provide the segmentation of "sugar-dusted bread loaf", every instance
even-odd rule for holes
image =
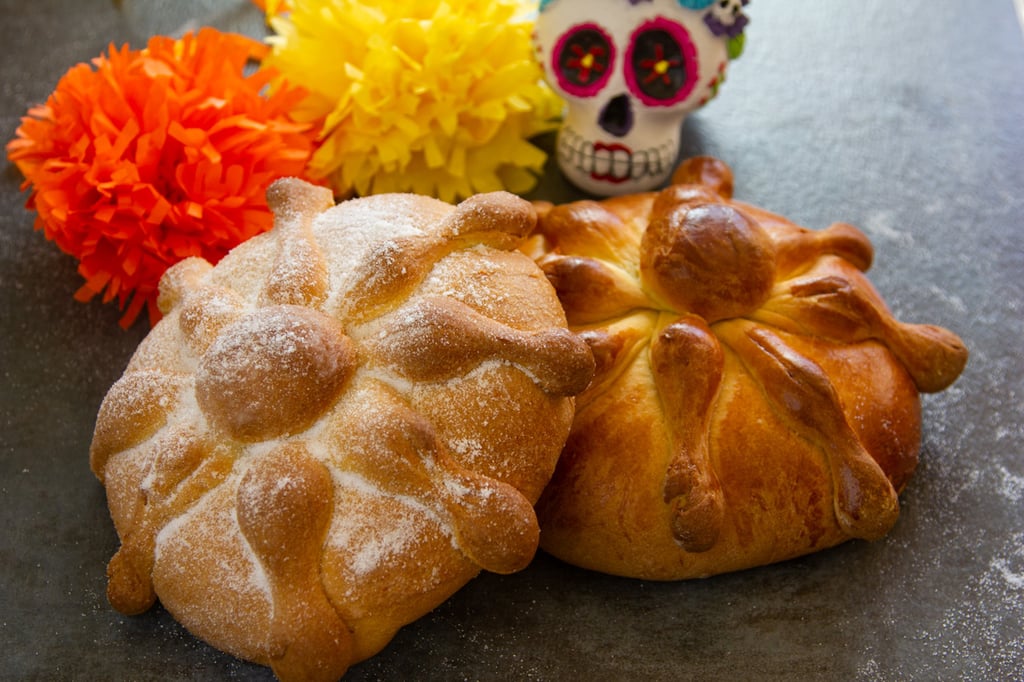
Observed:
[[[118,610],[131,614],[147,610],[156,598],[196,636],[239,657],[271,666],[281,679],[338,679],[350,665],[379,651],[400,627],[435,607],[480,571],[513,572],[526,566],[536,550],[539,530],[532,506],[549,478],[571,425],[574,395],[588,384],[594,369],[590,349],[570,331],[551,286],[533,261],[515,249],[537,221],[532,205],[507,193],[481,194],[456,206],[414,195],[381,195],[334,204],[330,192],[295,180],[280,180],[267,193],[277,219],[273,230],[240,245],[215,266],[194,258],[170,268],[161,283],[162,320],[149,334],[101,405],[90,453],[92,469],[104,484],[121,546],[109,564],[108,598]]]
[[[575,565],[621,575],[666,580],[704,576],[779,561],[832,546],[850,538],[879,538],[889,530],[898,516],[897,496],[916,466],[920,437],[919,391],[940,391],[958,377],[968,355],[959,338],[943,328],[897,322],[864,275],[874,253],[863,233],[845,223],[812,232],[766,211],[731,200],[732,172],[717,159],[699,158],[684,162],[665,191],[541,208],[538,232],[529,245],[559,294],[572,329],[591,344],[597,363],[597,377],[577,401],[576,420],[555,474],[538,505],[543,549]]]

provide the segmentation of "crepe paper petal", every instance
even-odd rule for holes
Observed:
[[[257,6],[261,10],[265,12],[268,17],[272,17],[280,13],[288,12],[289,4],[288,0],[252,0],[253,4]]]
[[[452,202],[478,192],[494,189],[529,191],[542,171],[545,155],[529,142],[530,138],[556,128],[563,103],[546,84],[529,40],[537,3],[520,0],[428,0],[417,3],[393,0],[290,0],[288,13],[269,18],[272,50],[262,66],[275,69],[281,79],[304,88],[309,95],[295,109],[295,117],[321,127],[322,133],[307,170],[309,175],[330,185],[339,196],[400,191],[423,193]]]
[[[271,93],[266,86],[275,74],[267,68],[246,74],[248,64],[267,54],[267,46],[248,38],[207,28],[179,39],[155,36],[142,51],[110,46],[107,54],[69,69],[44,105],[31,107],[7,147],[8,156],[25,177],[23,188],[30,190],[27,206],[37,212],[35,226],[61,249],[77,258],[84,283],[74,297],[85,302],[101,294],[104,301],[117,300],[123,314],[120,324],[127,328],[145,308],[153,323],[160,317],[156,304],[159,279],[168,266],[188,256],[200,256],[214,263],[238,243],[271,227],[273,218],[265,199],[266,188],[275,178],[304,175],[319,131],[311,123],[297,121],[290,113],[306,95],[301,89],[278,82]]]

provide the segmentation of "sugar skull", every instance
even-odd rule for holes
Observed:
[[[615,195],[654,189],[667,181],[676,164],[682,123],[686,115],[714,97],[725,75],[727,63],[741,53],[747,19],[741,10],[750,0],[542,0],[534,31],[534,45],[549,84],[567,101],[567,111],[557,139],[557,161],[566,178],[579,188],[597,195]]]

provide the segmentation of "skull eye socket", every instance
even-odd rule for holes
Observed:
[[[598,24],[586,23],[571,27],[557,42],[552,57],[552,66],[559,85],[566,93],[579,97],[588,97],[598,93],[611,76],[615,55],[614,45],[608,34]]]
[[[686,29],[681,24],[659,17],[641,25],[633,34],[626,57],[625,77],[630,90],[647,106],[668,106],[681,101],[689,95],[698,80],[696,49]]]

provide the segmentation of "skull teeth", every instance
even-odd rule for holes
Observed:
[[[674,142],[666,142],[660,146],[639,150],[634,150],[620,143],[608,143],[588,140],[569,128],[564,128],[560,135],[558,149],[559,158],[563,165],[571,167],[595,180],[613,183],[618,183],[663,175],[675,158],[676,151]]]
[[[603,177],[613,180],[626,179],[630,176],[631,168],[631,155],[628,149],[620,147],[609,147],[601,145],[594,145],[592,176]]]

